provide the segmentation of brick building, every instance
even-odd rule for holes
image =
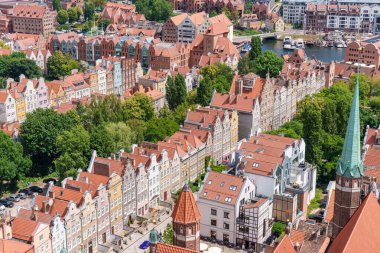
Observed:
[[[378,69],[380,68],[380,35],[366,39],[360,42],[356,41],[349,43],[345,51],[345,62],[357,63],[359,62]]]
[[[11,17],[12,22],[13,32],[25,33],[34,34],[43,34],[45,37],[55,30],[55,19],[56,13],[49,10],[48,6],[34,5],[16,5],[13,10],[13,13]]]

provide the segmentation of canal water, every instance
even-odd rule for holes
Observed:
[[[327,47],[306,46],[308,45],[305,46],[305,51],[306,55],[310,58],[315,57],[319,60],[325,62],[338,61],[343,61],[344,59],[345,48]],[[288,54],[292,54],[293,50],[291,50],[283,49],[283,44],[281,40],[267,39],[269,40],[263,40],[262,49],[264,50],[262,51],[271,50],[275,52],[279,55]]]

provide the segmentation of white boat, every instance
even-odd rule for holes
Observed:
[[[305,47],[303,39],[297,39],[294,44],[295,48],[296,49],[300,49]]]
[[[283,42],[283,48],[286,49],[292,49],[292,38],[289,36],[285,36]]]

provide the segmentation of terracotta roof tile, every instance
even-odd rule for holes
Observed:
[[[344,227],[332,243],[328,251],[330,253],[371,253],[379,251],[380,231],[379,229],[380,225],[380,206],[377,199],[371,191],[370,193],[364,200]]]
[[[196,202],[195,199],[194,195],[188,185],[185,185],[182,190],[179,196],[173,211],[172,216],[173,222],[175,222],[183,224],[196,223],[200,221],[201,215]]]
[[[244,184],[245,180],[243,177],[237,176],[221,173],[211,171],[205,179],[205,182],[203,186],[202,190],[199,194],[199,199],[205,199],[210,200],[228,205],[235,205],[236,202]]]
[[[34,253],[34,246],[30,244],[28,244],[15,240],[0,239],[0,252],[3,253]]]
[[[299,245],[303,245],[302,244],[305,238],[305,232],[303,231],[301,231],[295,229],[291,230],[290,235],[290,239],[294,246],[295,245],[298,243]]]
[[[58,199],[66,201],[72,201],[78,205],[79,204],[80,204],[83,198],[83,194],[80,192],[73,190],[60,187],[56,186],[52,186],[51,191],[55,193],[54,194],[55,199]]]
[[[276,247],[273,253],[297,253],[293,246],[291,241],[288,235],[285,235],[278,245]]]
[[[12,229],[12,237],[23,241],[32,242],[34,234],[40,224],[40,222],[33,221],[20,218],[16,218],[13,220]]]
[[[188,249],[173,245],[162,243],[159,242],[157,245],[156,253],[196,253],[199,251],[196,251]]]
[[[334,188],[331,192],[331,193],[328,200],[328,204],[327,208],[325,212],[326,212],[324,219],[325,222],[331,222],[333,219],[334,207],[335,195],[335,191]]]

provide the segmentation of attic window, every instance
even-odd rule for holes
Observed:
[[[220,185],[220,187],[223,187],[224,186],[224,182],[221,182]]]
[[[225,203],[226,202],[230,203],[231,202],[231,198],[230,197],[226,197],[225,199]]]
[[[218,200],[220,199],[220,195],[218,195],[220,194],[216,195],[215,199]]]
[[[203,196],[206,196],[207,194],[207,192],[205,192],[204,191]]]
[[[231,189],[229,190],[236,191],[237,187],[238,186],[232,185],[228,188]]]
[[[253,165],[253,167],[258,168],[259,167],[259,163],[254,162]]]
[[[208,182],[208,185],[211,185],[212,183],[212,181],[210,179]]]

